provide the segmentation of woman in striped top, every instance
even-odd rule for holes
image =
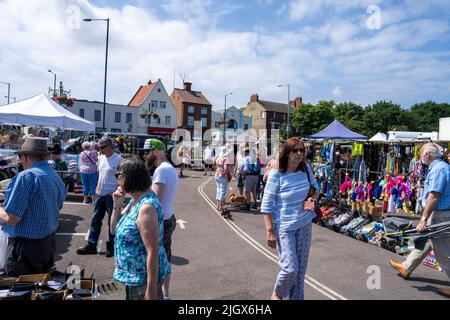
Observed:
[[[280,270],[278,275],[272,296],[272,300],[304,300],[304,283],[311,240],[312,221],[315,216],[314,211],[305,210],[305,202],[311,185],[316,191],[312,199],[316,200],[319,195],[317,191],[319,190],[311,168],[305,160],[305,144],[298,138],[294,137],[286,141],[282,148],[279,158],[279,168],[271,171],[268,178],[261,207],[266,227],[268,245],[272,248],[278,248]]]

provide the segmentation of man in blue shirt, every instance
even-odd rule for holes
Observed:
[[[0,222],[3,226],[3,230],[9,238],[6,272],[8,276],[17,276],[25,274],[32,274],[47,273],[53,267],[55,252],[55,233],[58,227],[58,217],[66,195],[66,189],[61,179],[48,163],[49,156],[46,139],[31,137],[26,139],[19,154],[25,170],[13,178],[9,185],[4,198],[4,208],[0,208]]]
[[[426,176],[423,201],[424,208],[421,219],[416,228],[418,232],[426,232],[427,226],[450,221],[450,165],[443,161],[441,152],[438,146],[433,143],[429,143],[422,146],[421,159],[422,163],[428,166],[428,172]],[[439,264],[450,279],[450,238],[443,238],[439,239],[431,239],[431,245],[428,243],[423,250],[414,249],[403,264],[390,261],[391,265],[402,274],[405,279],[409,277],[413,270],[418,266],[432,249]],[[439,291],[446,296],[450,296],[450,288],[440,288]]]

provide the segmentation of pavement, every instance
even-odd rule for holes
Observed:
[[[181,179],[175,207],[178,224],[173,236],[173,254],[171,288],[170,297],[175,300],[265,300],[270,298],[279,268],[277,262],[276,251],[266,246],[264,221],[262,215],[256,211],[248,212],[232,209],[232,220],[222,218],[214,208],[215,186],[214,178],[197,171],[185,171],[186,177]],[[388,263],[389,258],[401,261],[402,257],[380,248],[351,238],[313,224],[313,236],[305,288],[305,299],[310,300],[433,300],[448,299],[437,292],[439,287],[450,286],[450,282],[445,274],[425,266],[420,266],[408,281],[404,281]],[[107,235],[107,221],[105,217],[99,244],[99,254],[92,256],[78,256],[75,251],[85,243],[92,213],[92,205],[85,205],[78,203],[79,199],[72,197],[65,204],[61,213],[57,241],[57,268],[63,271],[69,263],[85,269],[86,275],[94,274],[98,284],[111,283],[114,269],[114,259],[105,257],[105,250]],[[111,300],[121,300],[125,298],[124,287],[116,283],[118,289],[100,295],[100,299]]]

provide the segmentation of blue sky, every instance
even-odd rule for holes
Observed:
[[[314,103],[319,100],[354,101],[365,106],[380,100],[391,100],[405,107],[427,100],[450,101],[450,0],[340,0],[289,0],[285,1],[269,0],[238,1],[190,0],[143,1],[102,0],[0,0],[0,81],[13,82],[12,95],[20,99],[45,91],[53,83],[47,68],[53,69],[77,99],[102,100],[104,49],[104,25],[82,23],[71,27],[73,16],[67,11],[78,7],[81,16],[109,17],[111,21],[110,54],[108,84],[108,102],[127,104],[140,84],[161,78],[170,95],[176,70],[175,85],[181,87],[180,74],[185,74],[195,90],[201,90],[216,108],[223,108],[223,94],[233,91],[230,104],[241,107],[246,105],[251,94],[258,93],[263,100],[286,101],[286,90],[278,88],[277,84],[291,83],[292,97],[303,96],[304,101]]]

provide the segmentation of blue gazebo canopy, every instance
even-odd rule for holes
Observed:
[[[331,124],[321,131],[313,135],[309,136],[310,139],[314,139],[345,140],[367,140],[368,136],[364,136],[352,131],[346,127],[340,122],[338,120],[334,120]]]

